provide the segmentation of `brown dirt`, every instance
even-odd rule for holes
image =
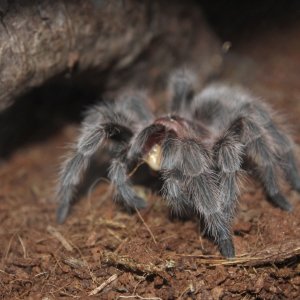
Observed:
[[[75,127],[67,127],[59,134],[48,141],[19,150],[9,161],[2,164],[0,172],[0,224],[0,294],[2,299],[54,299],[64,296],[71,298],[85,298],[96,288],[104,284],[97,294],[100,299],[292,299],[300,299],[300,195],[286,188],[285,193],[294,206],[292,214],[284,212],[267,202],[260,186],[254,183],[249,184],[240,200],[240,208],[233,227],[237,258],[227,261],[222,259],[213,244],[205,238],[200,238],[195,221],[170,220],[167,208],[158,196],[147,194],[149,209],[138,214],[129,215],[113,204],[107,182],[103,180],[91,193],[75,205],[66,223],[60,226],[55,223],[55,204],[53,200],[53,191],[59,159],[65,152],[64,146],[76,136]],[[245,41],[233,46],[233,54],[229,56],[226,77],[241,82],[264,97],[276,108],[283,110],[296,130],[300,128],[299,116],[300,112],[300,39],[300,23],[293,26],[250,36]],[[295,138],[299,143],[300,135],[295,130]]]

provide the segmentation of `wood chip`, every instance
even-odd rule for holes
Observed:
[[[89,293],[89,296],[95,295],[102,291],[105,287],[117,279],[118,275],[116,274],[114,274],[105,281],[99,286],[93,290]]]
[[[47,231],[59,241],[66,250],[71,252],[73,251],[73,247],[70,244],[58,230],[57,232],[57,229],[49,225],[47,227]]]

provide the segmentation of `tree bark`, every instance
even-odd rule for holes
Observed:
[[[15,98],[58,75],[75,77],[85,71],[94,70],[98,75],[89,78],[96,84],[105,77],[105,88],[109,89],[133,82],[142,85],[159,81],[171,69],[185,65],[201,69],[201,75],[206,76],[219,68],[221,60],[219,42],[205,23],[198,5],[192,1],[164,1],[154,0],[150,1],[128,0],[79,0],[75,1],[59,0],[55,1],[31,0],[18,0],[10,1],[0,0],[0,110],[4,109],[13,102]]]

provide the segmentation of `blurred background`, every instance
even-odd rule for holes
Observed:
[[[50,6],[44,1],[2,2],[2,29],[0,33],[1,46],[0,89],[2,93],[0,97],[0,156],[5,159],[17,148],[37,140],[44,139],[70,122],[77,122],[81,120],[83,111],[90,105],[98,101],[115,97],[122,89],[134,87],[149,90],[152,95],[160,93],[165,88],[168,74],[175,68],[192,66],[199,75],[199,81],[204,83],[207,78],[221,78],[242,84],[277,105],[292,110],[291,117],[297,120],[299,93],[299,82],[300,59],[299,54],[300,6],[299,1],[270,0],[241,2],[237,0],[223,1],[203,1],[176,1],[170,6],[167,1],[151,1],[138,5],[132,1],[123,2],[95,1],[73,4],[55,1]],[[167,100],[163,97],[154,97],[159,108]],[[78,19],[84,24],[80,28],[76,23]],[[27,25],[22,27],[24,18],[28,18]],[[39,19],[35,18],[37,10],[39,14]],[[121,42],[119,36],[125,36]],[[103,19],[94,21],[98,17]]]

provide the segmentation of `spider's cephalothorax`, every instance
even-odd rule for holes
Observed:
[[[79,183],[91,159],[106,141],[110,141],[115,149],[109,172],[110,179],[115,188],[117,200],[132,209],[145,207],[145,201],[136,194],[129,178],[138,165],[144,162],[160,174],[163,183],[162,194],[172,208],[179,213],[183,211],[193,212],[204,222],[206,233],[213,238],[224,256],[231,257],[235,256],[230,227],[239,194],[239,176],[246,171],[259,178],[269,199],[275,204],[285,210],[291,210],[291,206],[281,192],[278,183],[281,177],[285,178],[295,190],[300,191],[300,180],[293,153],[293,141],[274,123],[272,110],[243,89],[219,83],[210,84],[198,94],[194,93],[193,82],[195,77],[187,71],[174,72],[170,82],[171,99],[169,113],[156,119],[146,106],[144,96],[138,93],[124,96],[114,103],[99,104],[90,110],[82,126],[82,132],[74,148],[73,155],[63,164],[58,192],[60,204],[57,217],[59,222],[63,222],[67,214]]]

